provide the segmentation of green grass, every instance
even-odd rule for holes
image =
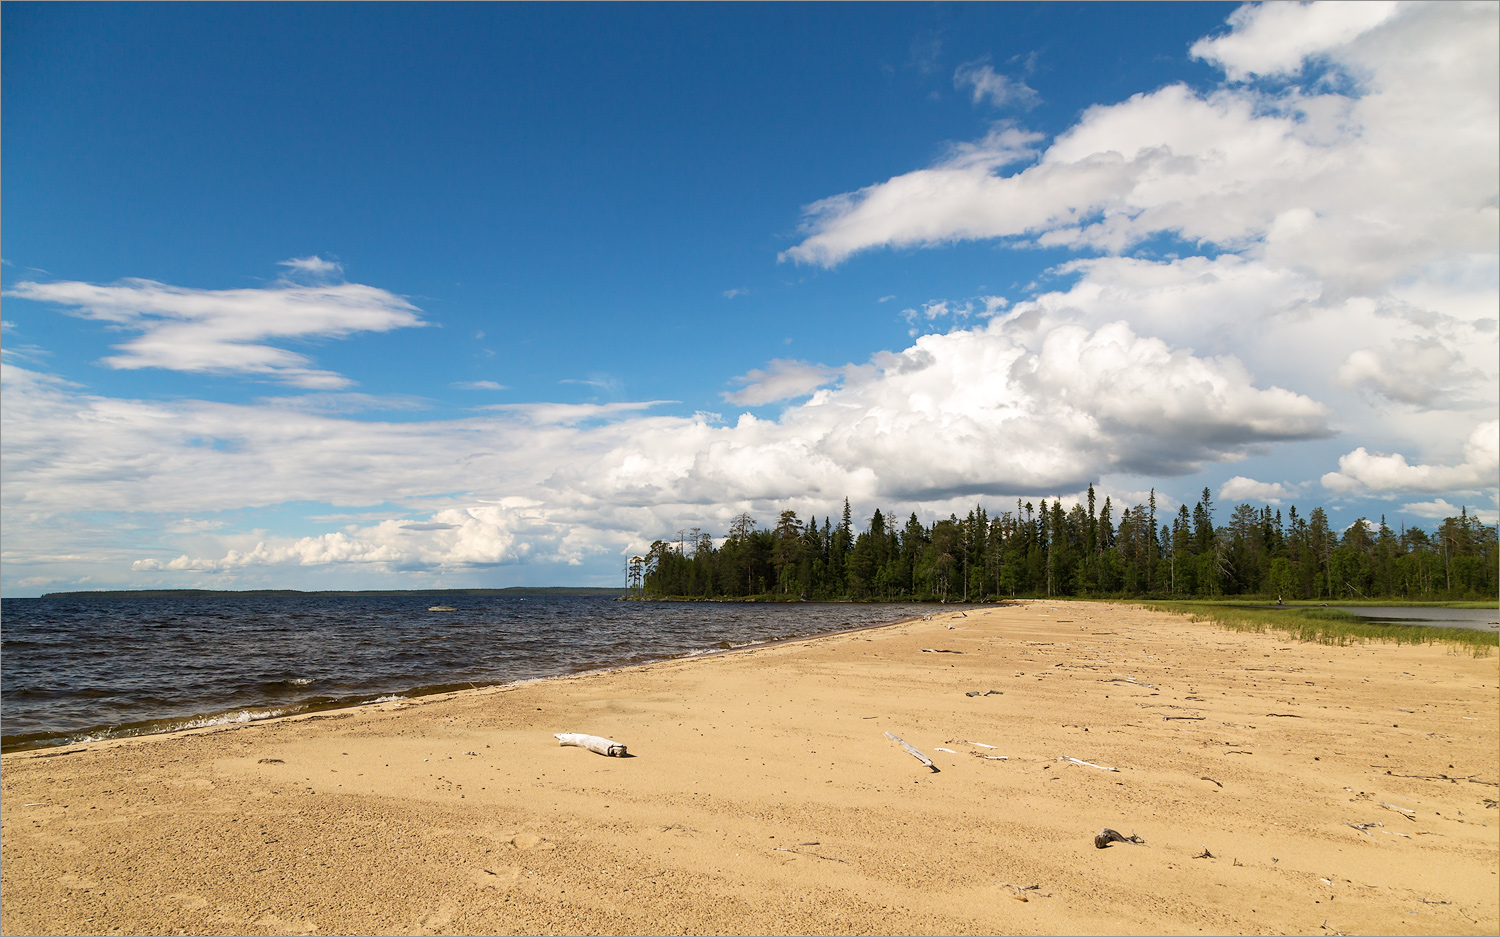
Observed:
[[[1318,608],[1331,606],[1350,607],[1401,607],[1424,608],[1485,609],[1497,609],[1497,601],[1461,600],[1414,600],[1386,597],[1387,598],[1294,599],[1285,601],[1284,608]],[[1204,603],[1212,605],[1237,606],[1276,604],[1277,596],[1243,596],[1202,599],[1179,600],[1189,603]]]
[[[1500,642],[1496,632],[1458,628],[1375,624],[1338,609],[1312,607],[1254,608],[1186,601],[1147,601],[1134,603],[1155,610],[1185,615],[1195,621],[1209,621],[1232,630],[1262,633],[1270,631],[1297,641],[1344,646],[1372,641],[1402,644],[1444,644],[1456,651],[1464,651],[1476,657],[1487,656]]]

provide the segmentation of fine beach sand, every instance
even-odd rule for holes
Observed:
[[[1433,646],[1299,644],[1120,605],[1034,602],[705,657],[270,722],[4,756],[0,802],[0,929],[7,933],[1309,933],[1494,934],[1497,929],[1497,660]],[[555,732],[593,733],[625,743],[634,757],[617,759],[556,745]],[[1095,849],[1092,836],[1105,826],[1146,841]],[[934,774],[883,734],[889,730],[927,754],[941,770]],[[1060,761],[1063,755],[1119,771]]]

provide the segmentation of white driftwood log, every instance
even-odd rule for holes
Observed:
[[[888,731],[885,734],[887,738],[898,743],[906,751],[934,772],[940,771],[937,767],[927,756],[904,740]]]
[[[561,746],[571,746],[584,748],[599,754],[614,757],[623,757],[627,754],[625,745],[605,738],[579,733],[560,733],[555,735]]]

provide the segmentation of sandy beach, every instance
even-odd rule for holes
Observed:
[[[0,813],[0,929],[7,933],[832,933],[1307,933],[1494,934],[1497,930],[1498,662],[1437,646],[1299,644],[1123,606],[1034,601],[1016,606],[934,614],[930,620],[685,660],[260,723],[4,756]],[[556,744],[557,732],[585,732],[624,742],[633,757],[611,758]],[[1094,847],[1104,826],[1145,841]],[[934,772],[885,736],[889,731],[932,759]]]

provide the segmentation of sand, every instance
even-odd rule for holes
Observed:
[[[1497,933],[1497,656],[1476,659],[1441,646],[1299,644],[1123,606],[1036,602],[692,659],[290,719],[4,756],[0,808],[0,930],[15,933],[1306,933]],[[587,732],[626,743],[633,758],[609,758],[555,743],[555,732]],[[1096,849],[1093,835],[1106,826],[1145,841]],[[884,735],[896,733],[935,762],[934,773]]]

